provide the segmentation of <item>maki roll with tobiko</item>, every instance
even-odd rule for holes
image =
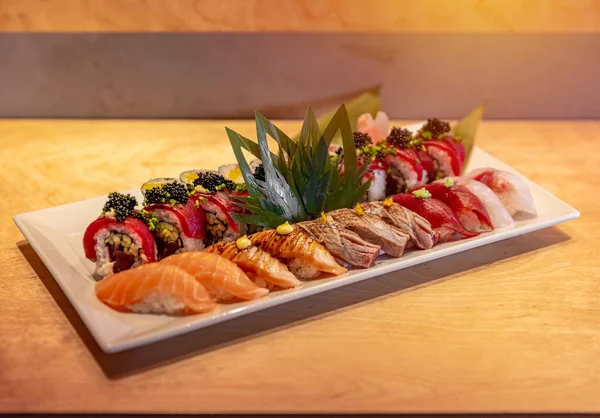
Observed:
[[[156,226],[157,220],[152,214],[141,211],[136,211],[137,200],[133,196],[114,192],[110,194],[100,216],[88,226],[84,234],[83,243],[86,258],[96,263],[96,274],[103,277],[147,263],[157,261],[157,251],[152,231]]]
[[[228,164],[219,167],[217,171],[227,180],[232,181],[237,184],[244,184],[243,174],[242,176],[241,170],[238,164]]]
[[[418,188],[428,183],[429,179],[429,173],[423,165],[419,151],[421,150],[420,145],[417,149],[417,144],[411,132],[406,129],[394,127],[390,132],[385,142],[386,142],[388,151],[384,158],[385,163],[388,165],[388,176],[387,195],[401,192],[408,191]]]
[[[368,135],[360,132],[354,132],[354,138],[355,146],[357,153],[359,167],[366,164],[368,167],[364,177],[363,182],[371,180],[370,186],[367,192],[366,200],[371,201],[381,200],[385,198],[386,192],[388,166],[384,159],[387,148],[384,143],[374,145]]]
[[[224,178],[219,172],[203,170],[191,170],[181,174],[179,179],[187,185],[189,192],[189,199],[198,207],[202,208],[206,214],[206,233],[205,244],[208,246],[220,241],[233,241],[247,232],[247,225],[239,223],[233,218],[232,213],[243,213],[243,209],[237,206],[235,197],[246,194],[245,186]]]
[[[204,249],[205,244],[207,217],[203,209],[188,198],[187,187],[176,179],[166,179],[162,178],[150,180],[141,187],[144,195],[144,210],[155,215],[157,221],[156,226],[152,232],[155,238],[159,260],[175,253],[190,251],[198,251]]]
[[[433,163],[432,180],[453,176],[459,176],[462,172],[466,157],[465,148],[459,138],[454,136],[450,133],[451,129],[450,124],[435,118],[431,118],[420,128],[415,137],[420,142],[431,158]]]

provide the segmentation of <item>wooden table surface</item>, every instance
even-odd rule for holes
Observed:
[[[114,355],[103,355],[56,283],[11,221],[11,216],[133,187],[154,176],[173,176],[186,169],[217,166],[234,160],[221,121],[4,121],[0,121],[0,339],[0,412],[331,412],[389,411],[402,412],[534,411],[600,411],[600,269],[598,243],[600,208],[597,181],[600,177],[600,122],[485,122],[480,129],[478,144],[582,212],[578,220],[315,296],[146,347]],[[239,121],[226,125],[254,136],[252,123]],[[280,124],[292,133],[300,126],[295,121]]]

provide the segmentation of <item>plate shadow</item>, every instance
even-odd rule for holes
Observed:
[[[240,317],[189,333],[145,346],[114,354],[105,354],[97,344],[81,319],[41,260],[27,241],[18,241],[17,246],[36,273],[109,379],[116,379],[162,365],[200,354],[326,316],[367,303],[411,291],[450,279],[468,271],[480,269],[491,263],[500,262],[531,252],[548,250],[569,240],[569,236],[556,227],[550,227],[408,268],[373,278]]]

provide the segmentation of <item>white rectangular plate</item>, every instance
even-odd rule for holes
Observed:
[[[561,223],[579,217],[579,212],[539,186],[525,178],[530,188],[539,215],[533,219],[517,220],[515,227],[498,230],[469,239],[437,245],[431,250],[413,251],[397,259],[381,257],[372,268],[351,271],[344,275],[305,283],[299,288],[271,293],[263,299],[224,306],[219,312],[185,317],[174,317],[116,312],[98,301],[94,293],[93,264],[85,258],[81,242],[84,231],[90,222],[98,216],[105,201],[105,196],[34,212],[17,215],[14,219],[20,229],[49,270],[81,317],[103,351],[113,353],[151,343],[202,328],[233,318],[318,293],[456,253]],[[517,173],[512,168],[478,148],[474,148],[468,170],[488,166]],[[129,192],[141,198],[139,190],[133,190]]]

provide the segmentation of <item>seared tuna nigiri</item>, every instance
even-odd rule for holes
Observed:
[[[218,255],[204,252],[188,252],[172,255],[162,260],[160,263],[176,266],[182,269],[196,278],[208,291],[215,301],[227,301],[237,297],[237,298],[245,300],[255,299],[266,295],[268,290],[260,287],[250,280],[244,272],[231,261]]]
[[[483,232],[492,230],[492,223],[486,210],[481,201],[465,187],[460,185],[455,185],[451,179],[447,179],[444,183],[438,182],[430,184],[425,187],[432,197],[441,201],[447,205],[454,211],[465,228],[474,232]]]
[[[456,234],[460,237],[473,237],[479,235],[479,233],[469,231],[463,226],[455,213],[445,204],[439,200],[432,198],[430,193],[426,189],[422,188],[412,193],[399,194],[392,197],[393,201],[415,212],[428,220],[432,227],[439,235],[439,241],[442,242],[454,239]]]
[[[340,224],[334,222],[331,216],[326,216],[324,219],[302,222],[296,225],[306,231],[329,251],[341,263],[354,267],[365,268],[371,267],[380,253],[381,247],[364,240],[357,234],[345,228]]]
[[[465,177],[450,177],[454,183],[465,187],[475,195],[476,195],[485,208],[490,218],[494,229],[502,228],[512,226],[515,222],[496,194],[491,189],[481,182]],[[443,182],[446,180],[439,180]]]
[[[201,283],[197,281],[194,277],[178,267],[157,263],[151,263],[133,269],[120,272],[103,279],[95,285],[95,291],[99,300],[116,310],[144,313],[185,315],[212,311],[218,307]]]
[[[427,220],[416,213],[396,203],[390,199],[383,202],[372,202],[360,204],[365,212],[381,217],[387,223],[401,230],[408,235],[410,240],[408,247],[415,246],[420,249],[427,249],[432,248],[437,239],[436,234]]]
[[[218,254],[226,258],[234,263],[241,269],[257,284],[267,288],[272,289],[277,287],[285,289],[299,286],[301,283],[289,270],[286,266],[276,258],[272,257],[269,253],[254,245],[245,237],[240,237],[236,242],[218,243],[206,248],[204,252]]]
[[[399,257],[403,254],[408,242],[409,236],[399,229],[386,223],[378,216],[364,212],[358,204],[355,210],[345,208],[332,211],[328,213],[335,222],[356,233],[366,241],[376,245],[379,245],[384,252],[395,257]]]
[[[299,279],[313,279],[324,273],[335,275],[339,275],[345,273],[347,269],[339,265],[330,253],[310,235],[300,228],[286,223],[275,230],[270,230],[258,232],[249,236],[250,242],[273,256],[282,260]]]

